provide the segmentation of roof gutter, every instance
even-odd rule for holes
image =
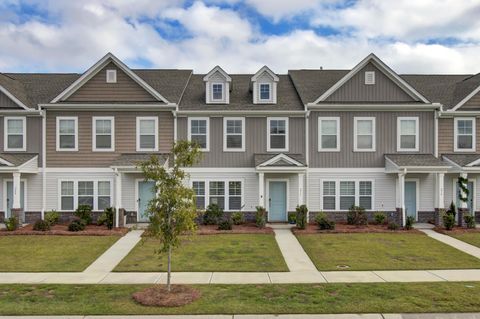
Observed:
[[[361,104],[320,104],[308,103],[307,108],[311,110],[353,111],[378,110],[388,111],[409,110],[436,110],[441,109],[441,104],[437,103],[417,104],[397,104],[399,103],[391,104],[367,104],[369,103]]]
[[[178,116],[179,115],[238,115],[249,115],[253,116],[258,115],[282,115],[305,116],[306,112],[302,110],[302,111],[277,110],[250,110],[244,109],[242,110],[184,110],[176,112]]]
[[[137,111],[142,110],[155,111],[164,110],[168,111],[175,110],[177,106],[177,103],[161,104],[143,104],[139,103],[121,104],[116,104],[106,103],[102,104],[92,103],[88,104],[76,103],[63,104],[51,103],[41,104],[39,105],[41,108],[53,110],[70,110],[74,111],[89,110],[114,110]]]

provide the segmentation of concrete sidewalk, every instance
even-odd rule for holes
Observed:
[[[445,244],[455,248],[463,252],[473,256],[480,259],[480,248],[446,235],[436,232],[431,229],[427,229],[419,228],[419,230],[423,232],[430,237],[439,241]]]

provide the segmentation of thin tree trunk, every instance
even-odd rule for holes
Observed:
[[[171,245],[169,245],[168,256],[167,276],[167,291],[170,292],[171,290],[171,256],[172,250]]]

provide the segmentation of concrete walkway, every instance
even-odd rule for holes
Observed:
[[[423,232],[430,237],[439,241],[445,244],[453,247],[459,250],[480,259],[480,248],[454,238],[434,231],[435,230],[420,228],[418,229]]]
[[[88,274],[103,273],[105,274],[111,272],[120,262],[135,246],[141,239],[141,236],[144,230],[132,230],[122,237],[116,242],[86,269],[85,268],[84,273]]]

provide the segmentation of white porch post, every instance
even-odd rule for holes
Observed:
[[[20,209],[21,207],[20,199],[21,197],[21,173],[17,172],[16,172],[14,173],[13,174],[13,203],[12,208],[15,209]]]
[[[264,187],[264,173],[258,173],[259,181],[259,200],[258,205],[265,208],[265,204]]]
[[[115,175],[115,197],[116,215],[115,226],[119,228],[120,222],[120,210],[122,207],[122,200],[121,202],[122,196],[122,173],[118,172],[118,170],[116,170]]]
[[[444,209],[444,178],[445,174],[443,173],[438,173],[437,176],[437,200],[438,200],[436,209],[437,208],[440,209]]]
[[[468,201],[463,202],[465,201],[460,200],[460,207],[458,208],[467,209],[468,207]],[[460,194],[461,192],[461,197],[463,198],[467,197],[467,195],[459,186]],[[464,179],[466,179],[468,178],[468,174],[466,173],[461,173],[460,176],[461,177]]]
[[[398,176],[398,194],[397,207],[401,209],[402,219],[402,226],[405,226],[406,219],[405,204],[405,197],[404,193],[405,183],[405,174],[403,173],[399,173]]]
[[[304,188],[305,174],[303,173],[299,173],[298,176],[298,204],[301,205],[305,204],[304,195]]]

